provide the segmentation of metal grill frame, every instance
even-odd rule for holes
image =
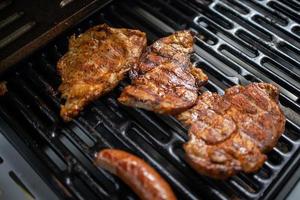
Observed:
[[[216,0],[207,7],[194,1],[171,0],[167,1],[159,0],[152,2],[136,1],[114,2],[57,38],[41,50],[5,74],[9,91],[0,101],[0,114],[15,131],[18,139],[24,143],[31,152],[23,153],[24,157],[35,156],[33,168],[41,172],[40,165],[43,169],[41,175],[47,180],[48,184],[64,198],[85,199],[111,199],[119,196],[136,199],[136,197],[121,181],[105,171],[96,168],[92,163],[95,152],[105,147],[113,147],[125,149],[142,157],[158,170],[170,183],[180,199],[229,199],[234,198],[257,199],[272,199],[285,196],[288,189],[300,176],[298,168],[300,161],[300,117],[299,86],[295,85],[300,78],[298,56],[300,37],[295,31],[300,25],[288,17],[299,16],[290,6],[276,1],[228,0]],[[138,109],[127,108],[117,103],[116,98],[129,80],[125,80],[112,92],[89,105],[78,117],[68,124],[64,124],[59,117],[60,98],[56,90],[60,81],[55,69],[56,62],[67,49],[67,37],[74,33],[79,34],[89,27],[103,22],[115,26],[134,28],[147,32],[150,42],[175,30],[189,28],[197,32],[195,50],[192,60],[208,74],[209,82],[203,89],[223,94],[225,89],[236,84],[244,85],[254,81],[274,82],[281,88],[280,102],[287,117],[286,131],[273,151],[268,154],[269,158],[262,170],[255,174],[240,174],[226,181],[217,181],[197,174],[183,161],[181,144],[187,139],[185,128],[172,117],[158,115]],[[16,140],[9,134],[5,134],[12,141]],[[288,15],[285,10],[292,10]],[[281,187],[285,187],[280,194]],[[300,4],[294,1],[295,5]]]

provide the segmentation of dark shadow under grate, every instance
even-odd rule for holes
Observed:
[[[300,38],[297,32],[299,25],[288,15],[298,16],[296,11],[289,13],[285,11],[299,8],[282,3],[246,0],[239,1],[231,0],[218,0],[207,7],[192,1],[169,0],[141,1],[136,0],[117,2],[109,5],[54,41],[25,61],[19,64],[16,72],[7,72],[8,92],[0,101],[0,112],[17,131],[19,136],[54,176],[57,184],[64,196],[76,199],[111,199],[121,197],[125,199],[136,199],[135,195],[117,178],[102,170],[95,167],[92,162],[95,152],[105,147],[112,147],[126,149],[142,157],[158,170],[171,184],[180,199],[259,199],[272,198],[276,191],[285,183],[283,177],[288,178],[299,161],[300,116],[299,87],[300,74],[299,51]],[[238,84],[245,84],[262,81],[275,83],[281,90],[280,101],[287,118],[287,127],[277,146],[268,155],[268,159],[261,170],[255,174],[241,174],[226,181],[217,181],[196,174],[183,160],[182,143],[187,139],[186,130],[172,117],[158,115],[142,110],[123,107],[116,100],[122,89],[129,81],[124,81],[113,91],[88,106],[78,117],[68,124],[63,124],[59,116],[59,107],[60,99],[57,90],[60,81],[55,69],[56,61],[67,51],[67,37],[74,33],[79,34],[91,26],[104,22],[112,26],[134,28],[147,32],[150,42],[175,30],[187,28],[197,32],[195,50],[192,60],[208,74],[210,81],[203,89],[213,91],[222,94],[226,88]]]

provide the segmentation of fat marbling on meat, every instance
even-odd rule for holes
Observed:
[[[189,128],[189,141],[183,145],[186,153],[186,160],[193,168],[201,174],[216,178],[223,179],[230,177],[241,171],[248,172],[255,172],[261,167],[266,159],[266,155],[264,153],[268,152],[276,145],[279,138],[284,131],[285,125],[285,117],[278,104],[279,89],[273,85],[266,83],[253,83],[246,86],[235,86],[226,90],[224,96],[209,92],[205,92],[199,97],[195,106],[176,117]]]
[[[57,68],[61,76],[62,80],[59,90],[62,94],[62,98],[66,100],[65,104],[61,106],[61,116],[65,121],[69,121],[79,113],[87,104],[113,89],[124,77],[125,74],[133,67],[137,64],[138,60],[146,46],[146,35],[142,31],[122,28],[112,28],[105,24],[102,24],[91,28],[77,37],[73,36],[69,39],[69,48],[67,53],[58,61]]]
[[[141,57],[139,65],[136,65],[130,72],[130,76],[132,79],[132,83],[124,89],[118,100],[124,105],[128,106],[141,108],[163,114],[177,114],[193,106],[197,100],[199,88],[206,83],[208,79],[201,69],[194,67],[190,61],[190,56],[193,51],[194,38],[191,31],[183,30],[185,31],[179,31],[169,36],[160,39],[156,41],[150,46],[149,45]]]

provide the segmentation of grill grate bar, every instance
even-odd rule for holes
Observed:
[[[37,126],[35,126],[36,130],[45,138],[48,143],[48,147],[49,146],[54,150],[56,154],[58,154],[60,158],[67,161],[68,169],[69,170],[73,169],[74,170],[83,177],[82,180],[89,184],[91,189],[92,188],[95,192],[95,194],[100,195],[100,197],[106,197],[109,195],[100,187],[95,185],[99,184],[92,180],[84,168],[78,162],[75,158],[71,156],[70,152],[67,152],[69,151],[63,147],[66,146],[62,144],[59,140],[55,140],[44,134],[45,133],[44,128],[40,127],[41,128],[37,128]],[[28,115],[28,111],[27,111],[22,110],[23,114],[28,116],[28,118],[33,119],[37,119],[31,115]],[[70,175],[65,175],[66,180],[64,181],[68,184],[71,184],[69,179]],[[72,191],[77,195],[78,188],[73,188],[73,190],[71,186]],[[30,122],[30,119],[26,121]],[[86,199],[84,198],[82,197],[82,199]]]
[[[292,72],[294,71],[294,76],[298,76],[296,77],[299,78],[299,74],[295,71],[298,66],[299,69],[299,66],[298,61],[288,55],[284,52],[279,52],[281,51],[277,50],[275,41],[278,42],[282,40],[275,34],[259,24],[256,23],[256,26],[270,34],[273,39],[270,41],[265,42],[258,37],[256,37],[254,33],[249,32],[246,30],[241,28],[236,31],[234,30],[233,29],[232,34],[236,34],[239,38],[240,33],[242,32],[248,34],[246,35],[251,35],[252,40],[250,41],[246,41],[253,45],[256,48],[265,54],[273,58],[277,58],[277,61],[281,62],[283,67],[292,66],[296,66],[292,68],[292,71],[290,69],[286,69]],[[253,20],[249,20],[249,17],[244,16],[243,18],[249,23]],[[261,16],[256,14],[255,17],[258,16],[263,17]],[[294,41],[293,40],[292,44],[296,42]],[[225,19],[228,16],[224,16]],[[280,58],[282,57],[286,59],[284,59]],[[228,6],[226,6],[229,10]],[[230,10],[233,12],[235,11]],[[223,6],[225,6],[224,3]]]
[[[117,2],[107,6],[105,10],[94,15],[68,33],[81,33],[91,26],[104,22],[114,26],[137,28],[147,32],[150,42],[177,29],[189,28],[197,33],[195,52],[192,57],[193,62],[208,74],[209,82],[203,89],[223,94],[225,89],[236,84],[244,85],[254,81],[277,82],[282,92],[280,99],[287,117],[287,128],[274,150],[268,154],[268,159],[261,170],[255,174],[240,174],[227,181],[216,181],[197,174],[185,163],[182,143],[187,140],[187,129],[173,117],[157,115],[143,110],[128,108],[120,105],[116,100],[122,89],[129,81],[125,80],[112,92],[89,105],[78,118],[67,124],[61,122],[59,116],[60,98],[57,90],[60,80],[55,68],[56,62],[67,49],[67,35],[62,36],[27,61],[16,72],[9,75],[8,81],[9,93],[0,100],[8,104],[0,104],[1,111],[15,120],[7,120],[12,124],[17,124],[24,129],[19,135],[57,179],[69,192],[73,199],[82,199],[117,198],[116,194],[131,200],[138,198],[121,181],[103,170],[95,167],[92,162],[96,151],[108,147],[127,149],[142,157],[154,166],[171,184],[181,199],[197,199],[204,197],[214,199],[230,199],[234,198],[251,199],[263,199],[293,160],[294,155],[299,154],[300,130],[300,122],[299,87],[296,83],[299,79],[297,54],[299,50],[293,41],[299,41],[299,35],[289,32],[294,25],[294,21],[281,13],[277,13],[264,1],[256,2],[249,0],[238,1],[232,0],[217,0],[208,7],[189,1],[170,0],[170,1],[157,0],[152,2],[140,1]],[[263,18],[266,14],[275,22],[270,30],[253,19],[258,16]],[[62,163],[59,167],[51,153]],[[280,45],[269,46],[268,42],[275,42]],[[219,12],[224,9],[232,14]],[[240,37],[243,32],[248,38]],[[290,10],[290,4],[283,8]]]
[[[152,157],[153,156],[149,156],[149,153],[146,153],[145,150],[140,147],[139,143],[141,140],[137,141],[133,141],[129,135],[125,135],[124,136],[125,132],[121,130],[121,131],[114,127],[119,127],[118,125],[114,124],[113,125],[111,120],[107,118],[107,114],[96,108],[95,109],[97,112],[102,118],[102,119],[107,122],[104,124],[111,133],[112,134],[121,142],[122,142],[124,146],[131,150],[135,152],[138,152],[138,154],[149,162],[159,170],[163,176],[165,176],[170,182],[174,184],[179,191],[180,193],[185,195],[190,199],[199,199],[198,195],[196,195],[190,192],[183,186],[183,182],[185,182],[183,178],[185,176],[176,173],[176,170],[173,168],[173,174],[172,174],[170,174],[166,171],[162,169],[161,165],[159,165],[156,160],[155,162]],[[136,123],[134,123],[137,127],[135,128],[131,128],[131,130],[135,130],[133,134],[139,134],[141,138],[144,134],[148,135],[146,131],[140,128],[139,129]],[[143,142],[144,146],[148,146],[149,149],[151,144],[152,146],[154,141],[149,142],[149,138],[147,139],[142,140],[144,141],[148,141],[150,144],[147,145],[147,143]],[[170,164],[167,162],[161,159],[161,163],[164,163],[164,167],[172,168]],[[160,154],[161,153],[169,153],[164,149],[159,149]],[[179,177],[180,175],[182,180],[180,181],[173,175],[174,174]],[[152,148],[151,147],[152,150],[151,155],[152,153],[153,155],[156,150]],[[156,144],[156,148],[159,148],[159,144]],[[141,133],[141,130],[143,130],[143,133]],[[128,130],[127,132],[126,130],[127,134],[129,134]],[[211,195],[213,194],[208,194]]]
[[[215,76],[217,76],[216,72],[217,73],[221,75],[223,80],[225,79],[229,83],[229,87],[235,84],[243,83],[246,84],[250,82],[246,79],[250,77],[257,79],[255,80],[263,80],[268,82],[272,82],[272,79],[267,79],[267,77],[262,77],[259,73],[255,73],[253,74],[246,70],[250,67],[246,63],[246,65],[240,62],[238,63],[245,68],[242,68],[230,62],[233,62],[230,60],[225,56],[219,53],[219,51],[214,51],[214,56],[211,60],[213,65],[219,68],[216,69],[215,67],[210,67],[210,70],[214,70],[213,74],[214,72]],[[224,62],[229,63],[231,64],[226,65],[233,67],[237,69],[241,75],[237,74],[237,72],[228,77],[229,76],[225,74],[220,70],[225,70],[224,66],[226,66]],[[199,43],[202,43],[200,47],[204,49],[204,51],[201,49],[196,48],[196,53],[199,54],[203,54],[207,55],[207,52],[212,51],[212,48],[208,45],[203,42],[199,41]],[[280,87],[281,89],[287,96],[281,95],[283,98],[288,99],[287,97],[293,97],[296,101],[297,97],[293,94],[289,92],[285,89],[287,87]],[[296,102],[290,101],[290,105],[293,104],[293,106],[298,112],[299,110],[299,106]],[[223,62],[223,63],[216,63],[216,58],[217,56],[226,61]],[[235,53],[240,56],[238,57],[243,57],[241,54]],[[219,49],[218,47],[214,47],[214,49]],[[204,56],[204,60],[206,58],[207,60],[207,56]],[[205,65],[203,68],[206,69]],[[253,68],[250,69],[253,71]],[[244,56],[245,60],[248,60],[245,58]],[[278,80],[280,80],[279,77]],[[203,45],[204,47],[201,46]]]
[[[22,102],[22,100],[15,94],[11,91],[10,90],[11,100],[11,101],[15,102],[16,109],[21,111],[21,113],[25,118],[28,123],[35,123],[31,125],[38,131],[39,135],[43,137],[46,143],[47,141],[47,146],[51,147],[56,154],[63,160],[67,160],[68,167],[73,169],[83,177],[85,177],[81,179],[84,181],[94,190],[95,194],[97,194],[103,197],[108,196],[108,194],[104,192],[105,190],[98,186],[95,186],[99,183],[97,183],[91,179],[89,175],[74,157],[72,157],[70,153],[60,141],[56,136],[60,134],[58,133],[52,133],[54,132],[49,133],[46,128],[42,126],[42,123],[39,118],[29,111],[31,107],[25,107],[26,103]],[[74,189],[73,192],[77,193],[78,189]],[[66,181],[69,185],[68,181],[70,180]],[[65,177],[68,179],[68,176]],[[91,161],[91,157],[90,155],[90,159]]]
[[[297,23],[300,23],[300,15],[297,14],[299,13],[294,12],[293,9],[291,9],[284,4],[281,3],[277,1],[275,2],[276,1],[271,1],[267,3],[268,6],[273,9],[279,12],[287,17]]]
[[[288,95],[289,96],[293,96],[293,99],[296,100],[297,100],[297,97],[293,95],[293,94],[289,92]],[[288,84],[285,80],[284,84],[287,84],[293,88],[295,86],[293,85]],[[298,90],[294,90],[296,89],[292,90],[294,92],[298,92]],[[278,80],[282,80],[280,78],[276,77]]]
[[[255,10],[259,13],[263,13],[263,15],[264,15],[276,23],[281,26],[285,26],[289,23],[289,19],[285,17],[281,14],[277,12],[272,9],[266,7],[265,4],[266,1],[264,0],[264,2],[259,2],[251,0],[242,0],[240,1],[244,3],[244,6],[248,6]]]

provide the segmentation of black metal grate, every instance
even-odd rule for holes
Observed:
[[[142,157],[154,166],[171,184],[179,199],[272,199],[293,173],[300,161],[300,103],[299,99],[300,89],[300,48],[299,1],[289,1],[285,3],[277,1],[227,0],[216,0],[207,7],[195,1],[180,0],[128,1],[112,3],[89,18],[19,65],[17,71],[7,74],[8,88],[9,92],[0,100],[0,112],[16,130],[24,142],[40,160],[50,174],[52,186],[66,198],[81,199],[118,199],[136,199],[135,195],[118,179],[93,165],[92,160],[95,152],[104,147],[115,147],[129,150]],[[277,84],[281,90],[280,101],[287,118],[286,130],[276,147],[268,155],[268,159],[261,170],[255,174],[240,174],[227,181],[217,181],[196,174],[183,160],[182,144],[187,138],[186,131],[178,121],[171,117],[158,115],[142,110],[129,108],[119,105],[116,99],[129,80],[123,81],[118,88],[93,103],[84,110],[81,115],[68,124],[62,123],[59,117],[59,95],[56,90],[60,82],[55,67],[57,60],[67,51],[67,36],[74,33],[79,34],[89,27],[103,22],[119,27],[136,28],[146,32],[150,42],[178,29],[191,29],[197,32],[195,51],[192,60],[205,70],[209,77],[209,82],[203,89],[223,94],[225,88],[238,84],[263,81]]]
[[[99,9],[111,0],[87,0],[83,1],[65,0],[42,0],[44,1],[36,0],[27,1],[17,0],[0,0],[0,52],[1,50],[0,59],[0,74],[10,66],[16,63],[37,49],[45,44],[51,39],[58,35],[76,22],[82,21],[86,15]]]

